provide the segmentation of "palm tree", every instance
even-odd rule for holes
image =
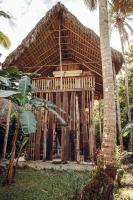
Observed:
[[[121,8],[115,8],[113,4],[110,4],[111,8],[110,9],[110,17],[111,29],[113,30],[115,28],[117,29],[120,37],[121,47],[123,56],[124,58],[125,51],[125,43],[128,43],[129,45],[129,40],[128,29],[133,35],[133,30],[131,26],[129,24],[127,20],[131,20],[133,18],[131,18],[129,13],[127,9],[126,10],[127,5],[124,4],[125,6],[124,12]],[[131,116],[130,105],[129,99],[128,86],[128,70],[127,65],[125,59],[124,59],[124,63],[125,79],[126,95],[127,106],[128,116],[128,121],[130,124],[131,120]]]
[[[133,4],[132,0],[111,0],[111,4],[112,2],[114,6],[114,11],[116,11],[120,10],[122,14],[123,13],[126,14],[127,12],[131,14],[133,13]]]
[[[112,166],[113,168],[115,161],[115,136],[116,116],[115,106],[114,91],[113,75],[112,66],[111,51],[109,39],[109,32],[108,19],[107,0],[98,0],[100,1],[94,0],[84,0],[84,1],[89,8],[90,10],[94,10],[96,7],[98,2],[99,4],[99,18],[100,38],[101,54],[102,60],[102,64],[103,82],[103,86],[104,104],[104,108],[103,129],[103,135],[101,151],[101,159],[106,167],[106,168]]]
[[[10,46],[10,41],[8,37],[1,31],[0,32],[0,44],[5,48],[9,48]],[[4,12],[5,11],[0,10],[0,16],[5,18],[10,19],[11,18],[9,14]]]

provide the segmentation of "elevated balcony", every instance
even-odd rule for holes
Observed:
[[[83,75],[81,76],[60,77],[44,77],[34,78],[32,84],[33,82],[34,87],[37,88],[37,92],[54,92],[73,91],[90,90],[94,90],[95,88],[95,80],[94,76],[90,75]]]

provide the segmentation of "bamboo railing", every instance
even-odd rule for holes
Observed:
[[[47,92],[65,91],[69,91],[84,90],[90,90],[95,88],[95,80],[94,76],[93,76],[85,75],[87,76],[66,77],[62,77],[62,79],[59,77],[44,77],[34,78],[32,81],[32,83],[38,92],[40,91]],[[62,80],[62,85],[61,83]]]

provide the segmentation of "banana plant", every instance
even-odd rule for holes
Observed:
[[[123,137],[128,137],[129,138],[128,147],[128,153],[132,155],[133,157],[133,122],[130,123],[129,123],[123,128],[122,133]]]
[[[52,103],[49,101],[44,100],[46,99],[37,98],[32,96],[32,87],[33,89],[32,83],[32,79],[30,75],[24,74],[18,70],[17,69],[16,67],[12,67],[11,69],[7,68],[0,72],[0,98],[5,98],[9,99],[14,103],[17,105],[16,122],[16,129],[13,138],[11,154],[8,167],[6,176],[5,183],[10,184],[13,182],[13,171],[15,154],[16,148],[16,144],[19,133],[20,128],[25,136],[36,132],[36,121],[34,111],[33,113],[34,108],[36,108],[42,110],[47,110],[53,114],[60,120],[62,125],[65,126],[67,125],[63,118],[56,112],[57,106]],[[61,108],[60,110],[59,108],[60,112],[64,112]]]

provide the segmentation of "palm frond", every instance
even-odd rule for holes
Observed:
[[[1,10],[0,11],[0,16],[3,16],[5,18],[10,19],[11,17],[9,14]]]
[[[0,31],[0,44],[5,48],[9,48],[10,46],[10,40],[9,39],[4,33]]]
[[[97,0],[84,0],[84,2],[88,8],[92,11],[96,9],[97,7]]]

